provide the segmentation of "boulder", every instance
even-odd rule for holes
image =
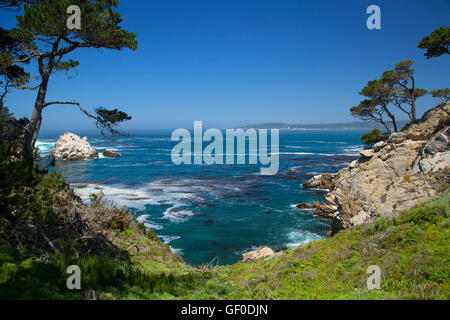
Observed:
[[[50,153],[50,157],[56,159],[70,160],[74,160],[89,159],[98,158],[98,153],[89,143],[86,137],[82,138],[72,133],[66,132],[64,135],[60,136]]]
[[[374,153],[374,150],[372,149],[366,149],[368,150],[364,150],[360,152],[361,157],[365,158],[369,158],[373,157]]]
[[[426,145],[424,151],[426,153],[432,155],[437,154],[435,153],[446,151],[448,148],[448,139],[446,134],[442,133],[440,133],[429,142]]]
[[[388,144],[384,141],[379,141],[381,142],[376,142],[378,143],[374,144],[372,148],[373,148],[375,152],[377,152],[386,146]]]
[[[445,128],[445,129],[437,133],[430,141],[426,143],[419,157],[417,158],[415,163],[411,172],[413,174],[420,173],[425,174],[423,173],[435,172],[444,169],[449,166],[450,162],[450,156],[448,140],[448,136],[450,132],[449,128]]]
[[[353,160],[349,165],[349,169],[352,169],[356,167],[358,163],[358,160]]]
[[[275,254],[274,250],[266,246],[262,246],[262,247],[252,251],[244,253],[242,256],[242,261],[245,262],[249,262],[270,257],[274,255]]]
[[[314,203],[303,202],[296,205],[296,207],[300,209],[314,209],[316,208],[314,204]]]
[[[105,157],[109,157],[116,158],[122,156],[118,153],[114,152],[110,150],[105,150],[103,153],[103,154]]]

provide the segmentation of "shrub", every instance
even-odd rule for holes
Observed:
[[[370,132],[363,134],[363,135],[360,140],[365,144],[367,145],[371,145],[381,141],[383,141],[387,140],[388,136],[387,134],[383,133],[378,129],[375,129]]]

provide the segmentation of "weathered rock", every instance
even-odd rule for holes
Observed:
[[[433,176],[428,174],[429,173],[450,167],[450,155],[448,143],[449,121],[449,114],[445,107],[436,107],[425,114],[422,119],[409,126],[400,133],[392,134],[387,141],[376,146],[372,149],[362,152],[362,156],[357,163],[353,163],[347,168],[341,170],[333,179],[333,187],[331,193],[327,195],[327,208],[316,209],[317,213],[333,217],[332,228],[332,235],[342,229],[365,223],[377,217],[389,218],[396,215],[401,211],[406,210],[425,200],[437,192],[434,188]],[[336,208],[336,212],[328,213]],[[332,193],[334,198],[329,197]],[[336,206],[332,205],[331,199]]]
[[[358,160],[353,160],[349,165],[349,169],[352,169],[356,167],[358,163]]]
[[[103,153],[104,156],[107,157],[111,157],[116,158],[122,156],[118,153],[114,152],[110,150],[105,150]]]
[[[296,205],[296,207],[300,209],[314,209],[316,208],[314,204],[314,203],[303,202]]]
[[[361,157],[366,158],[371,158],[374,154],[374,150],[372,149],[366,149],[368,150],[364,150],[360,152]]]
[[[260,259],[267,258],[272,256],[275,254],[274,250],[266,246],[262,246],[262,247],[252,251],[244,253],[242,256],[242,261],[245,262],[249,262],[254,261]]]
[[[404,141],[405,141],[405,136],[400,133],[393,133],[389,136],[388,141],[390,143],[400,143]]]
[[[323,174],[317,175],[313,177],[309,180],[303,183],[303,187],[308,188],[312,188],[323,189],[332,190],[333,188],[333,180],[336,176],[336,174],[325,173]]]
[[[426,156],[417,160],[420,160],[415,165],[411,173],[413,174],[420,173],[424,174],[425,173],[435,172],[444,169],[448,167],[450,163],[450,152],[441,152],[431,156]]]
[[[336,202],[336,198],[334,194],[333,193],[329,193],[325,198],[325,203],[328,205],[336,205],[335,200]]]
[[[433,155],[439,152],[443,152],[447,150],[448,148],[448,139],[446,134],[442,133],[440,133],[429,142],[426,145],[424,151],[426,154],[430,154]]]
[[[314,214],[324,218],[333,218],[338,212],[338,207],[335,205],[320,204],[314,212]]]
[[[50,158],[69,160],[76,160],[97,158],[98,154],[96,150],[90,145],[86,137],[82,138],[72,133],[66,132],[64,135],[60,136],[50,154]]]
[[[334,202],[334,196],[335,195],[331,194],[326,198],[326,202],[325,204],[319,203],[321,202],[316,201],[312,203],[303,202],[297,205],[297,208],[302,209],[315,209],[314,214],[325,218],[333,218],[338,211],[338,207],[337,206]]]
[[[374,144],[372,148],[373,148],[375,152],[377,152],[387,145],[388,144],[384,141],[381,141],[379,142],[375,144]]]

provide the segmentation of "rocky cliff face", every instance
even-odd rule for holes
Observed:
[[[450,154],[448,141],[450,134],[450,105],[443,106],[437,107],[427,112],[422,119],[404,129],[400,133],[392,134],[386,142],[377,143],[373,148],[362,152],[360,158],[351,163],[348,167],[341,170],[329,181],[328,176],[323,183],[332,187],[325,203],[316,213],[333,219],[332,235],[342,229],[358,225],[377,217],[391,217],[400,211],[408,209],[434,195],[442,180],[449,181]],[[321,177],[315,177],[314,184],[321,185]]]
[[[98,158],[98,153],[89,143],[86,137],[82,138],[72,133],[66,132],[64,135],[60,136],[50,154],[50,158],[69,160],[76,160]]]

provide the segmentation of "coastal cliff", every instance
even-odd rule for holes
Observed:
[[[386,142],[379,142],[370,149],[362,151],[359,159],[352,162],[348,167],[341,170],[336,174],[321,174],[304,183],[305,188],[311,187],[331,190],[326,197],[326,204],[315,204],[316,214],[333,219],[332,228],[330,234],[334,235],[340,230],[350,228],[378,218],[388,218],[396,216],[399,212],[409,209],[436,194],[449,178],[450,154],[448,140],[450,133],[450,104],[430,109],[421,119],[406,127],[401,132],[392,134]],[[299,207],[307,207],[304,203]]]

